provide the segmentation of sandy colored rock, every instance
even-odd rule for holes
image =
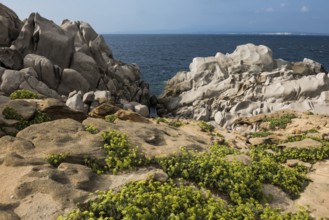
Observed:
[[[27,120],[31,119],[34,115],[37,109],[37,104],[33,102],[29,102],[24,100],[20,100],[18,99],[16,100],[12,100],[5,104],[1,105],[0,106],[0,111],[7,107],[13,108],[15,111],[25,119]]]
[[[280,144],[280,146],[287,148],[303,148],[308,149],[317,148],[322,146],[322,143],[309,138],[307,138],[301,141],[291,142],[283,144]]]
[[[71,109],[62,102],[56,99],[50,98],[48,98],[39,103],[39,107],[40,111],[47,114],[52,120],[61,119],[65,119],[70,118],[80,122],[84,120],[87,116],[82,112],[76,111]]]
[[[114,114],[121,109],[111,104],[107,103],[104,103],[96,107],[90,112],[89,111],[89,116],[99,118],[103,118],[108,115]]]
[[[328,207],[329,201],[329,184],[328,186],[329,178],[329,161],[328,160],[316,163],[312,168],[313,170],[307,176],[312,180],[309,184],[305,190],[301,195],[300,198],[295,201],[296,205],[301,205],[309,208],[312,216],[318,219],[321,218],[325,218],[329,216],[329,211]]]
[[[129,111],[124,110],[120,109],[122,110],[118,110],[115,114],[118,118],[118,119],[126,121],[136,122],[145,123],[150,123],[150,121],[146,118],[142,116],[137,113]]]
[[[60,119],[58,120],[52,121],[44,123],[37,125],[32,125],[21,131],[17,134],[17,138],[22,138],[31,142],[32,142],[35,147],[35,151],[39,152],[34,154],[35,158],[38,154],[42,159],[46,154],[57,153],[67,153],[70,157],[72,161],[83,162],[86,155],[87,156],[93,156],[97,158],[103,158],[105,154],[101,148],[103,145],[103,140],[100,136],[91,134],[85,130],[82,124],[74,120],[70,119]]]

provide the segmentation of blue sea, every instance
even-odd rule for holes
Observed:
[[[175,75],[178,71],[189,70],[189,65],[194,57],[201,57],[214,56],[217,52],[228,53],[232,53],[238,45],[249,43],[266,45],[272,49],[274,58],[280,58],[290,61],[301,61],[305,58],[310,58],[322,64],[329,71],[329,36],[310,36],[288,35],[103,35],[106,41],[111,48],[115,58],[127,63],[135,63],[140,66],[142,79],[150,84],[151,94],[159,96],[162,92],[166,81]]]

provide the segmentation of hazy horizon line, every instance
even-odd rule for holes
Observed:
[[[329,33],[319,33],[299,32],[118,32],[112,33],[106,32],[108,33],[100,33],[103,35],[259,35],[280,36],[329,36]]]

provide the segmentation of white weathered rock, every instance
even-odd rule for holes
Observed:
[[[257,46],[250,44],[238,46],[233,53],[225,55],[221,53],[217,53],[215,57],[199,58],[194,58],[191,64],[189,72],[178,72],[172,79],[168,80],[166,87],[160,102],[166,106],[167,110],[174,115],[202,120],[215,120],[218,124],[231,128],[237,118],[244,116],[251,116],[286,109],[292,109],[302,111],[329,112],[329,103],[327,103],[326,92],[329,91],[329,79],[321,64],[305,58],[302,62],[296,62],[292,63],[280,59],[276,60],[272,60],[272,50],[263,45]],[[209,109],[209,114],[204,110]]]
[[[148,117],[149,115],[149,110],[147,106],[145,105],[137,104],[139,105],[135,105],[134,108],[135,112],[143,116],[144,117]]]
[[[84,104],[82,100],[82,96],[80,92],[78,93],[77,93],[71,97],[66,101],[66,105],[72,109],[77,111],[84,112],[85,108],[84,109]]]
[[[83,96],[83,102],[87,104],[88,104],[92,103],[95,99],[95,95],[93,91],[92,91],[85,93]]]
[[[195,110],[194,113],[194,117],[192,117],[196,120],[207,121],[209,121],[210,117],[210,111],[206,108],[199,108]]]
[[[111,94],[110,91],[95,91],[94,94],[95,97],[93,98],[96,100],[109,100],[111,98]]]

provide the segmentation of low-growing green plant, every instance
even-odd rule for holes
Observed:
[[[281,116],[277,117],[267,118],[265,121],[269,122],[269,125],[270,129],[278,129],[278,128],[282,129],[286,128],[286,127],[290,122],[291,124],[292,119],[297,117],[294,114],[290,113],[286,113]]]
[[[63,163],[65,159],[68,155],[67,153],[61,153],[57,154],[51,154],[47,155],[47,159],[48,163],[55,167],[57,167],[62,163]]]
[[[143,165],[145,162],[145,157],[139,154],[137,147],[131,147],[131,146],[126,135],[115,130],[102,133],[102,137],[103,137],[105,142],[104,149],[108,151],[105,160],[107,167],[112,173],[116,173],[125,169],[130,169],[134,167]]]
[[[156,122],[158,125],[161,121],[163,123],[167,123],[168,125],[168,120],[166,118],[158,117],[156,118]]]
[[[273,134],[272,132],[262,131],[258,131],[260,132],[255,132],[251,133],[251,137],[254,138],[262,137],[266,137]]]
[[[198,123],[198,125],[201,129],[202,132],[212,132],[214,130],[214,126],[204,121],[202,121]]]
[[[116,115],[113,114],[105,116],[105,120],[108,122],[113,123],[116,121],[117,117]]]
[[[29,125],[36,124],[38,124],[46,122],[51,120],[51,118],[45,113],[38,111],[36,111],[34,116],[33,119],[29,121]]]
[[[308,137],[304,134],[302,135],[296,135],[288,136],[287,141],[284,142],[295,142],[303,140]]]
[[[39,98],[37,94],[33,92],[28,90],[23,89],[21,90],[17,90],[10,94],[10,98],[13,99],[37,99]]]
[[[18,121],[23,119],[23,117],[18,113],[17,112],[14,108],[10,107],[5,107],[2,112],[3,115],[5,119],[11,119],[18,120]]]
[[[310,129],[304,132],[307,134],[310,133],[318,133],[318,130],[314,128],[312,129]]]
[[[117,192],[109,191],[98,191],[96,199],[91,200],[86,204],[77,209],[73,210],[66,215],[58,218],[58,220],[102,219],[151,219],[212,219],[252,219],[269,220],[267,219],[307,220],[311,219],[310,214],[304,209],[300,209],[296,214],[290,213],[281,214],[279,209],[274,209],[267,205],[262,205],[253,199],[247,202],[234,205],[227,204],[223,199],[212,196],[210,191],[203,190],[199,190],[192,186],[186,186],[181,183],[176,184],[171,181],[164,183],[149,180],[145,181],[133,182],[129,183]]]
[[[87,131],[92,134],[96,134],[100,131],[93,125],[85,125],[84,127],[86,131]]]
[[[10,119],[17,120],[18,122],[15,126],[15,127],[17,130],[21,130],[29,126],[29,125],[42,123],[50,120],[50,118],[46,114],[39,111],[36,111],[34,116],[30,121],[23,118],[23,116],[18,113],[14,108],[9,107],[5,107],[2,113],[3,115],[6,119]]]
[[[177,128],[182,126],[183,124],[183,122],[179,121],[172,121],[168,122],[168,125],[172,127],[176,127]]]
[[[253,170],[251,166],[247,166],[237,161],[228,161],[224,156],[235,151],[226,146],[217,146],[212,147],[210,153],[202,152],[189,151],[183,148],[180,154],[164,158],[159,158],[158,162],[164,171],[165,170],[170,177],[181,177],[198,183],[205,187],[218,191],[218,192],[226,194],[231,200],[235,204],[248,201],[246,200],[253,198],[260,200],[265,199],[262,190],[261,183],[256,175],[254,175]]]
[[[102,175],[104,172],[108,170],[108,167],[104,164],[105,162],[98,159],[93,158],[89,156],[86,156],[84,159],[84,161],[85,165],[91,168],[93,172],[99,174],[97,175]]]
[[[161,123],[165,123],[172,127],[177,127],[175,128],[181,127],[184,123],[180,121],[173,119],[170,120],[165,118],[158,117],[157,119],[156,117],[156,122],[157,124]]]

